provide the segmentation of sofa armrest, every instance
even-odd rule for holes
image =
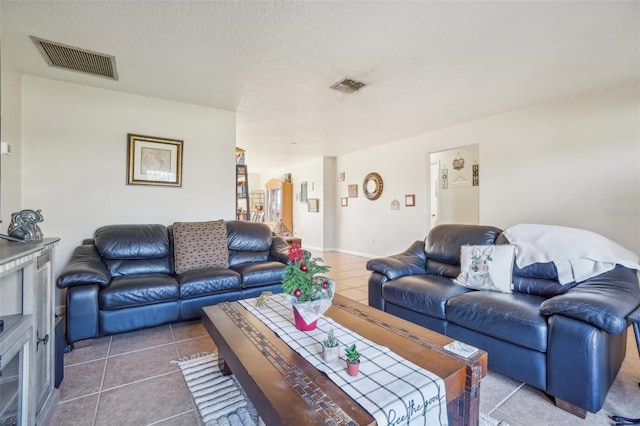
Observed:
[[[269,260],[283,262],[281,263],[287,264],[289,260],[288,259],[288,255],[289,245],[284,238],[278,236],[274,236],[272,240],[272,244],[271,246]]]
[[[401,253],[387,257],[374,259],[370,259],[366,264],[367,270],[385,275],[390,280],[404,276],[425,274],[426,256],[424,250],[424,241],[415,241],[408,249]]]
[[[618,265],[614,270],[602,274],[580,283],[565,293],[548,299],[541,304],[540,312],[544,315],[561,315],[579,320],[593,325],[598,328],[611,334],[617,334],[623,332],[628,326],[627,317],[640,303],[640,289],[638,285],[638,278],[635,271]]]
[[[84,340],[99,337],[99,310],[98,303],[99,285],[93,285],[75,286],[68,288],[66,296],[66,328],[65,332],[67,341],[70,344],[80,340]]]
[[[111,281],[111,275],[108,269],[94,245],[82,245],[75,248],[67,265],[59,276],[56,283],[58,288],[64,288],[77,285],[98,284],[96,285],[107,286]]]

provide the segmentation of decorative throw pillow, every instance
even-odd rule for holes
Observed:
[[[199,222],[174,222],[173,227],[175,272],[178,274],[192,270],[213,267],[228,268],[229,264],[229,257],[227,241],[227,231],[224,219],[219,221]]]
[[[466,287],[478,290],[487,290],[508,293],[512,293],[512,272],[515,254],[515,246],[511,245],[487,245],[483,246],[461,246],[461,271],[458,277],[453,281]]]

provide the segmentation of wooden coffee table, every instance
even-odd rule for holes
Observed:
[[[316,369],[281,340],[265,325],[237,302],[226,302],[204,308],[203,323],[218,348],[221,369],[227,374],[234,374],[267,425],[292,425],[325,424],[329,418],[339,424],[376,425],[372,416],[338,387],[322,372]],[[470,358],[460,358],[441,349],[453,339],[339,295],[335,295],[332,306],[325,315],[369,340],[385,346],[406,359],[440,376],[445,382],[449,420],[451,425],[478,425],[479,416],[480,380],[487,374],[487,352],[480,351]]]

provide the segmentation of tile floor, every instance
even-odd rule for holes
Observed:
[[[162,326],[94,340],[92,346],[80,347],[65,355],[65,377],[60,389],[60,401],[54,413],[52,425],[201,425],[200,419],[177,365],[171,362],[197,353],[214,351],[215,347],[200,321]],[[564,425],[609,425],[608,413],[640,417],[640,364],[633,334],[630,328],[626,359],[601,411],[582,420],[559,409],[540,391],[501,375],[490,372],[481,385],[481,411],[515,426]],[[366,304],[368,273],[364,266],[366,258],[332,252],[313,254],[322,256],[326,264],[332,266],[331,275],[338,284],[338,292]]]

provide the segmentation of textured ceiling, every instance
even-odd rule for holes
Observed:
[[[0,2],[2,65],[29,74],[130,93],[237,111],[237,145],[249,151],[253,172],[322,155],[333,156],[551,100],[638,81],[640,51],[639,2],[496,2],[488,1],[466,2],[323,2],[103,1],[4,1]],[[29,35],[116,56],[119,78],[118,82],[48,67],[30,40]],[[328,88],[343,77],[359,80],[368,86],[354,94],[345,94]]]

